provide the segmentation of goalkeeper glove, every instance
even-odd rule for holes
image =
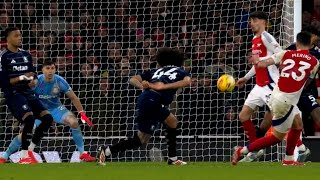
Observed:
[[[82,123],[86,123],[91,127],[95,126],[94,125],[86,115],[84,111],[80,111],[80,114]]]

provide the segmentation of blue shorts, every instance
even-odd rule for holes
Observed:
[[[47,110],[42,104],[38,98],[33,95],[29,94],[25,94],[17,93],[6,97],[6,103],[13,116],[19,121],[22,122],[22,117],[28,112],[33,112],[33,115],[37,118],[39,118],[41,112]]]
[[[298,103],[297,105],[300,110],[302,113],[302,118],[303,120],[307,120],[310,116],[311,112],[316,108],[320,107],[320,106],[316,100],[316,99],[313,95],[309,94],[304,95],[304,93],[300,98]]]
[[[157,93],[152,91],[143,91],[138,98],[137,107],[137,118],[138,130],[145,133],[149,134],[153,134],[154,131],[159,124],[164,122],[166,118],[170,115],[170,110],[169,112],[168,108],[164,107],[161,102],[161,98],[160,94]]]
[[[70,111],[64,106],[60,106],[54,109],[50,110],[49,111],[52,116],[55,123],[61,124],[65,124],[64,120],[65,120],[67,116],[72,115],[74,114]],[[41,122],[41,121],[37,119],[35,122],[35,126],[38,127]]]

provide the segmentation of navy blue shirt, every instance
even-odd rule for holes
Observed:
[[[317,93],[317,89],[315,79],[313,79],[311,83],[310,83],[308,87],[305,87],[302,93],[302,96],[306,96],[311,94],[315,96],[316,97],[318,97]],[[314,47],[309,50],[309,51],[311,55],[312,55],[320,61],[320,48],[316,46],[312,46]],[[287,49],[288,50],[296,50],[296,44],[294,43],[290,45]]]
[[[182,80],[187,76],[189,76],[189,72],[188,74],[183,68],[174,66],[167,66],[162,68],[146,71],[141,74],[140,75],[142,79],[151,83],[161,82],[165,84],[173,83]],[[177,89],[168,89],[170,90],[165,90],[157,91],[161,96],[163,106],[164,105],[170,105],[173,100],[176,93]]]
[[[28,86],[29,81],[19,81],[17,84],[13,85],[10,84],[10,79],[13,78],[17,77],[24,74],[28,72],[34,72],[34,67],[32,63],[32,58],[30,53],[21,49],[19,49],[16,53],[9,51],[11,50],[6,49],[6,50],[0,52],[0,82],[2,90],[4,93],[5,97],[12,94],[17,93],[19,93],[34,94],[32,89]]]

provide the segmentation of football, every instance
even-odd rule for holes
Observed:
[[[233,76],[226,74],[223,75],[218,79],[217,84],[218,89],[222,92],[230,92],[234,89],[235,85],[235,78],[234,80]]]

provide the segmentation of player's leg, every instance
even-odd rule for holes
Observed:
[[[97,158],[98,164],[103,165],[105,164],[105,157],[108,157],[119,152],[122,152],[129,149],[133,149],[139,147],[148,143],[150,138],[154,131],[159,121],[158,120],[161,114],[160,114],[162,106],[159,95],[153,92],[148,91],[144,91],[138,98],[137,107],[138,111],[137,112],[137,116],[136,120],[138,127],[138,131],[134,135],[134,136],[125,140],[121,141],[117,144],[105,147],[101,146],[98,149]]]
[[[175,116],[171,113],[170,113],[168,117],[165,119],[164,123],[165,123],[167,127],[166,130],[166,137],[168,149],[168,164],[171,165],[183,165],[187,164],[186,162],[179,160],[178,161],[177,154],[176,146],[177,130],[177,126],[178,122]],[[162,111],[167,111],[167,109],[166,108],[162,108],[165,109]],[[164,112],[161,114],[165,113],[166,115],[166,112]]]
[[[26,164],[32,164],[37,163],[31,156],[33,155],[31,151],[30,153],[29,150],[33,151],[32,146],[32,145],[29,141],[30,137],[31,138],[33,126],[35,121],[35,117],[33,115],[32,110],[27,100],[23,95],[19,94],[16,94],[6,99],[7,105],[9,109],[15,117],[17,119],[23,124],[24,124],[21,135],[21,146],[20,159],[19,163]]]
[[[28,101],[35,115],[41,122],[39,126],[35,129],[34,134],[31,141],[29,149],[32,150],[36,147],[35,146],[39,144],[41,140],[48,131],[50,128],[53,122],[53,118],[51,114],[49,112],[42,104],[38,99],[33,99]]]
[[[298,107],[302,112],[302,120],[304,127],[305,128],[309,129],[310,125],[313,126],[314,122],[310,121],[310,115],[315,122],[319,122],[320,120],[319,116],[320,114],[320,106],[317,102],[313,95],[302,95],[299,100]],[[300,138],[299,139],[297,143],[297,147],[299,152],[299,155],[297,161],[300,162],[304,162],[311,153],[311,151],[305,146]]]
[[[151,135],[146,133],[140,132],[142,131],[137,131],[133,137],[123,140],[116,144],[109,146],[101,146],[98,148],[97,157],[97,163],[100,165],[105,165],[105,161],[107,156],[109,158],[112,154],[116,154],[120,152],[124,152],[124,151],[137,148],[143,145],[147,145],[151,137]]]
[[[19,135],[15,136],[14,138],[9,145],[9,146],[3,154],[0,159],[0,163],[4,163],[8,162],[10,156],[17,151],[18,151],[21,146],[21,134],[19,138]]]
[[[269,128],[271,127],[272,123],[272,114],[270,110],[267,110],[264,115],[264,118],[259,127],[256,128],[256,136],[257,138],[261,138],[264,137]],[[262,149],[257,152],[251,152],[249,153],[238,162],[252,162],[262,157],[264,154],[265,153],[263,149]]]
[[[250,143],[254,142],[256,139],[256,130],[254,125],[252,121],[251,122],[251,117],[253,114],[255,109],[259,106],[263,106],[265,104],[264,103],[261,97],[260,98],[262,92],[263,94],[263,90],[261,87],[257,86],[255,86],[249,94],[240,113],[239,114],[239,119],[242,124],[242,125],[244,132],[248,138]]]
[[[70,128],[72,133],[73,139],[76,145],[78,150],[80,153],[80,160],[81,160],[85,162],[91,162],[95,161],[95,158],[91,156],[90,155],[89,153],[84,150],[84,142],[82,133],[77,119],[73,113],[68,110],[63,106],[61,106],[49,112],[52,114],[53,118],[56,123],[61,124],[68,125]]]
[[[250,152],[259,150],[264,148],[269,147],[282,141],[284,138],[289,129],[292,125],[294,118],[297,114],[293,114],[297,112],[292,110],[294,110],[294,106],[285,103],[279,100],[273,98],[273,99],[270,100],[270,106],[273,113],[273,119],[272,123],[274,127],[274,131],[272,135],[261,138],[255,141],[248,146],[242,147],[236,147],[233,154],[232,159],[232,164],[236,165],[239,159],[243,154],[247,154]]]
[[[292,126],[288,133],[287,139],[286,150],[286,154],[284,159],[282,163],[284,165],[294,165],[296,164],[294,160],[294,151],[296,147],[298,141],[299,141],[303,126],[302,120],[301,117],[301,113],[299,109],[295,106],[293,112],[295,114],[294,121],[293,120]]]
[[[19,150],[19,147],[20,149],[22,143],[21,142],[22,137],[20,136],[22,136],[21,132],[16,136],[15,136],[2,156],[1,158],[0,156],[0,163],[4,163],[8,162],[9,157],[14,153]],[[34,129],[40,125],[41,121],[36,119],[35,121],[34,128]],[[22,131],[23,127],[23,124],[22,126],[20,131]]]

